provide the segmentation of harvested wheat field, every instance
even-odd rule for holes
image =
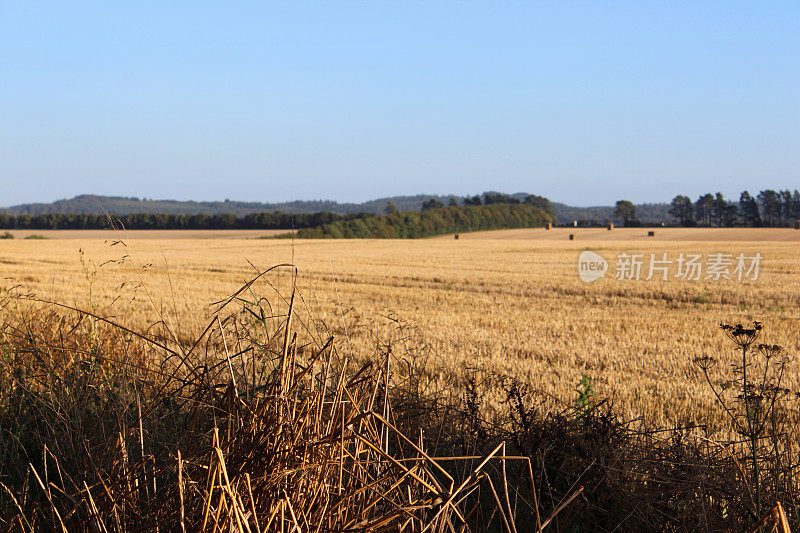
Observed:
[[[426,364],[431,386],[449,386],[467,369],[477,367],[515,377],[561,400],[570,401],[583,374],[589,377],[597,394],[612,397],[619,412],[663,426],[712,420],[724,429],[723,413],[711,408],[714,399],[691,360],[704,354],[731,360],[734,354],[718,326],[721,321],[762,321],[767,342],[781,344],[792,354],[800,353],[800,249],[795,242],[780,242],[800,233],[793,230],[658,230],[659,238],[637,238],[642,229],[624,230],[584,230],[587,235],[601,235],[615,240],[592,239],[590,244],[550,239],[563,231],[527,230],[477,234],[464,239],[327,241],[183,239],[174,238],[132,239],[123,244],[101,239],[57,239],[33,241],[0,241],[0,264],[5,283],[45,299],[94,310],[131,327],[143,329],[162,317],[183,339],[199,334],[211,312],[210,303],[227,297],[260,270],[282,263],[294,263],[300,271],[296,281],[304,315],[323,322],[338,335],[347,337],[341,348],[357,354],[374,353],[377,344],[404,339],[403,346],[427,353]],[[682,279],[674,276],[679,254],[700,254],[705,262],[710,254],[761,255],[759,278],[738,280],[732,264],[729,279]],[[291,277],[286,269],[268,274],[252,290],[276,305],[291,292]],[[578,279],[577,260],[582,250],[594,250],[609,261],[607,276],[589,284]],[[644,253],[641,279],[615,279],[617,255]],[[665,282],[661,270],[647,281],[650,254],[672,262]],[[800,389],[799,366],[793,365],[785,383],[792,390]],[[712,369],[712,376],[722,381],[727,364]],[[486,408],[501,399],[486,397]],[[748,240],[729,240],[740,235]]]
[[[568,240],[569,235],[573,233],[575,241],[711,241],[732,242],[755,241],[800,242],[800,231],[789,228],[623,228],[615,228],[609,231],[605,228],[567,228],[561,227],[548,230],[541,228],[498,230],[463,234],[458,237],[465,239],[484,239],[495,240],[499,239],[518,240]],[[453,238],[451,235],[437,238]],[[648,236],[648,232],[654,232],[653,236]]]
[[[90,240],[94,239],[115,240],[123,239],[130,240],[146,239],[150,240],[177,239],[241,239],[271,237],[292,232],[292,230],[262,230],[252,229],[218,230],[117,230],[110,229],[96,230],[22,230],[16,229],[8,231],[14,238],[19,239],[42,237],[48,239],[55,239]]]

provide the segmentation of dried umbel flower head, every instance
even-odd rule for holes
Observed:
[[[764,396],[768,399],[772,401],[776,400],[783,397],[788,396],[792,391],[788,388],[777,386],[770,386],[765,388],[764,392]]]
[[[704,370],[708,370],[716,365],[716,360],[708,355],[704,355],[702,356],[698,356],[693,359],[693,363],[699,367]]]
[[[721,323],[720,327],[733,342],[738,346],[744,348],[749,346],[756,341],[762,329],[762,324],[755,320],[752,327],[746,327],[741,324],[734,325]]]
[[[774,357],[776,358],[782,355],[784,351],[782,347],[778,345],[762,344],[758,344],[758,350],[768,361]]]
[[[737,396],[737,401],[744,403],[747,408],[748,412],[755,413],[759,413],[763,412],[765,395],[761,387],[758,387],[750,383],[747,383],[742,393]]]

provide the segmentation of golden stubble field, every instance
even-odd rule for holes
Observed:
[[[378,343],[394,340],[399,358],[410,348],[429,355],[426,361],[432,386],[450,386],[467,367],[481,367],[516,377],[558,398],[570,401],[583,374],[590,376],[597,394],[611,396],[622,414],[662,424],[703,420],[710,412],[721,422],[710,392],[691,362],[696,355],[711,355],[723,361],[712,372],[717,380],[734,360],[731,345],[717,326],[722,321],[763,321],[765,342],[782,344],[791,354],[800,355],[800,230],[658,230],[655,238],[645,238],[646,230],[557,230],[504,231],[416,241],[355,240],[313,241],[226,239],[136,238],[119,245],[97,232],[78,238],[0,241],[0,273],[6,287],[17,285],[45,299],[97,310],[139,330],[163,316],[184,339],[201,331],[211,316],[211,303],[232,294],[259,269],[282,263],[297,264],[298,320],[304,324],[311,315],[340,336],[339,349],[353,352],[355,357],[376,357]],[[650,254],[674,260],[680,255],[725,253],[763,256],[758,280],[696,280],[678,279],[672,263],[668,280],[613,279],[619,253],[643,253],[642,278],[646,277]],[[286,311],[279,295],[289,296],[292,278],[288,269],[269,274],[254,289],[254,295],[267,298],[279,313]],[[594,250],[610,262],[606,277],[587,285],[578,278],[577,259],[583,250]],[[786,386],[800,391],[800,362],[792,363]],[[576,241],[565,240],[568,232],[576,233]],[[487,403],[500,401],[499,391]],[[396,317],[408,328],[400,331]]]

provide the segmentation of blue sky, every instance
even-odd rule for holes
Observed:
[[[668,201],[679,192],[694,197],[709,190],[737,196],[742,189],[800,188],[800,2],[507,1],[155,2],[41,2],[0,0],[0,205],[53,200],[84,193],[179,199],[279,201],[297,199],[356,201],[391,195],[425,193],[532,192],[574,205],[610,204],[623,197],[637,202]]]

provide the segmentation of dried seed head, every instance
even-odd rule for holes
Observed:
[[[707,355],[699,356],[693,359],[693,363],[702,369],[707,370],[715,366],[717,363],[715,359]]]
[[[741,324],[734,325],[721,323],[720,327],[735,344],[740,347],[747,347],[754,343],[758,337],[762,329],[762,324],[755,320],[752,327],[745,327]]]
[[[765,391],[765,396],[770,399],[777,399],[787,395],[791,392],[790,389],[777,386],[767,387]]]
[[[759,344],[758,347],[758,351],[768,360],[774,357],[780,356],[783,352],[783,348],[779,345]]]

